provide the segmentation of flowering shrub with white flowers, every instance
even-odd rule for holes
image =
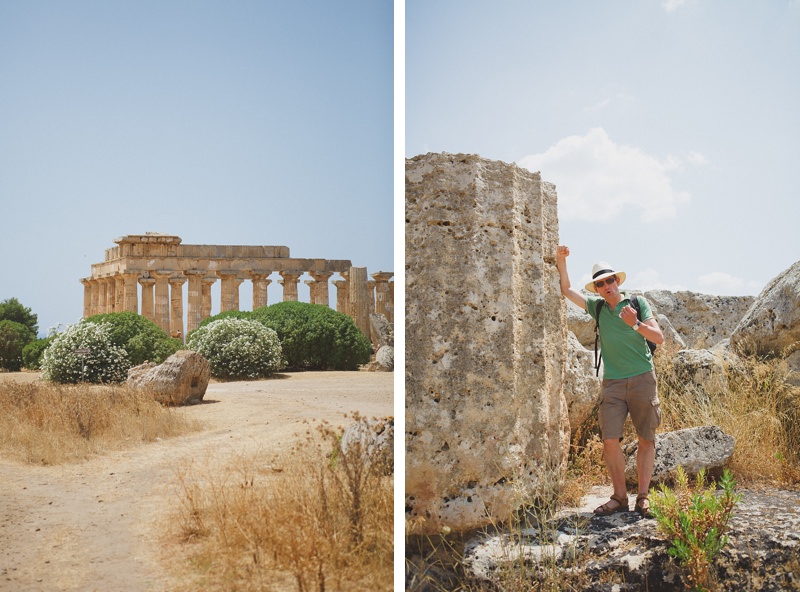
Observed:
[[[82,382],[103,383],[122,382],[127,379],[127,372],[131,365],[127,352],[123,348],[113,344],[111,336],[111,326],[105,323],[83,323],[67,326],[65,331],[54,336],[42,357],[41,366],[44,379],[60,383],[75,383]]]
[[[268,377],[283,366],[281,345],[276,332],[256,321],[229,317],[214,321],[200,327],[189,335],[188,348],[202,354],[209,362],[212,376],[219,378],[231,378],[235,379]]]

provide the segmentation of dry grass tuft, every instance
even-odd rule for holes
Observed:
[[[210,475],[185,471],[179,476],[181,505],[177,521],[180,531],[178,535],[188,553],[191,574],[186,589],[211,591],[234,590],[245,591],[268,590],[391,590],[393,582],[393,478],[387,474],[382,463],[357,447],[343,451],[339,441],[341,433],[324,424],[293,451],[268,459],[258,456],[241,460],[226,472]]]
[[[107,451],[127,448],[139,443],[179,435],[195,430],[198,426],[155,401],[151,395],[122,386],[64,385],[42,382],[22,383],[10,381],[0,383],[0,452],[6,457],[29,463],[48,465],[79,461]]]

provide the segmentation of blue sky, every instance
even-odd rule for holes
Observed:
[[[797,173],[800,145],[800,0],[680,0],[538,1],[406,0],[406,119],[405,156],[433,152],[469,153],[526,167],[558,186],[560,241],[572,249],[569,266],[573,284],[588,282],[592,264],[602,259],[627,272],[629,288],[683,290],[722,295],[757,295],[767,282],[800,258],[797,224],[800,219],[800,184]]]
[[[301,1],[142,0],[115,2],[84,0],[0,0],[0,205],[4,226],[0,238],[0,301],[14,296],[39,316],[40,331],[77,321],[82,314],[83,288],[79,282],[119,236],[149,232],[177,234],[188,244],[286,245],[294,257],[348,259],[370,272],[393,271],[393,5],[389,0]],[[269,288],[271,303],[281,298],[276,274]],[[241,293],[242,308],[249,307],[249,282]]]

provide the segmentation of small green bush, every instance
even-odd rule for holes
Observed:
[[[351,317],[323,305],[295,302],[283,302],[253,310],[253,318],[276,331],[280,340],[288,367],[295,369],[310,370],[356,370],[360,365],[370,362],[371,344],[369,340],[357,327]]]
[[[35,339],[35,334],[26,326],[18,322],[10,320],[0,320],[0,368],[10,371],[19,371],[22,367],[23,363],[22,352],[25,346]]]
[[[33,370],[39,370],[41,367],[41,362],[44,352],[49,345],[52,339],[49,337],[38,339],[29,343],[23,348],[22,352],[23,366],[28,369]]]
[[[182,342],[178,339],[170,337],[163,329],[147,318],[134,312],[118,312],[94,315],[83,319],[82,323],[108,323],[111,327],[111,339],[113,344],[124,349],[127,353],[131,364],[135,366],[148,361],[160,363],[182,347]]]
[[[257,321],[235,318],[223,318],[205,325],[192,332],[189,338],[188,347],[204,356],[209,362],[212,376],[220,378],[236,379],[268,377],[282,367],[281,345],[276,333]]]
[[[694,488],[688,489],[688,478],[680,466],[676,475],[676,491],[662,484],[657,492],[653,493],[651,511],[657,522],[658,529],[672,541],[668,553],[689,570],[688,578],[695,590],[710,590],[713,582],[711,567],[714,559],[727,543],[727,525],[736,504],[741,500],[741,496],[734,493],[736,483],[728,469],[724,470],[720,485],[723,493],[716,495],[713,486],[704,487],[705,471],[699,471]]]
[[[131,366],[127,353],[123,348],[114,344],[111,335],[113,327],[106,323],[97,323],[82,322],[67,327],[65,331],[54,336],[49,346],[45,349],[41,364],[44,379],[55,382],[72,384],[80,382],[105,383],[122,382],[127,379],[127,371]]]

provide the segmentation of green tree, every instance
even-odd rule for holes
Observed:
[[[32,341],[25,346],[22,351],[23,367],[33,370],[39,370],[41,366],[41,360],[46,349],[49,345],[52,339],[50,336]]]
[[[10,371],[19,371],[22,367],[23,361],[22,354],[24,347],[35,339],[35,334],[26,326],[18,322],[10,320],[0,320],[0,368]]]
[[[0,302],[0,320],[8,320],[16,322],[25,326],[30,330],[35,338],[38,333],[38,319],[37,315],[32,313],[30,308],[25,307],[15,298],[10,298]]]

